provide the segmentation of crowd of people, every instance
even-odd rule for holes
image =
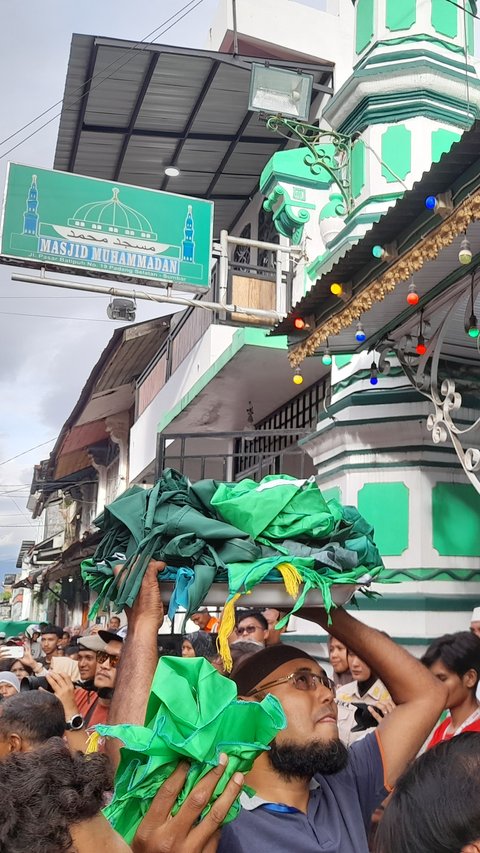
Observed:
[[[136,601],[124,623],[113,615],[106,626],[83,631],[44,624],[31,626],[24,636],[9,640],[0,636],[0,853],[90,853],[97,841],[109,852],[131,850],[142,853],[243,853],[258,844],[265,853],[315,853],[480,853],[480,608],[476,608],[465,631],[445,635],[433,641],[419,661],[384,633],[368,627],[340,608],[333,611],[330,623],[324,611],[307,607],[299,614],[329,632],[327,670],[318,659],[288,641],[287,627],[276,628],[285,614],[276,608],[238,610],[230,641],[233,669],[228,674],[217,649],[216,635],[220,621],[204,607],[191,617],[198,630],[170,640],[159,633],[164,617],[158,575],[164,565],[151,561]],[[199,819],[228,765],[228,755],[220,753],[219,762],[194,788],[173,817],[171,811],[190,769],[181,762],[159,791],[129,847],[100,813],[111,794],[121,744],[112,738],[100,739],[95,727],[101,724],[142,726],[159,654],[205,659],[236,684],[238,697],[255,703],[270,693],[280,701],[287,723],[245,776],[235,772],[207,814]],[[237,819],[221,826],[236,797],[242,806]]]

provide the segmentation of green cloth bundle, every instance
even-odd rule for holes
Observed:
[[[343,506],[335,500],[325,500],[315,480],[298,480],[287,475],[268,475],[259,484],[249,478],[235,484],[205,480],[192,484],[186,477],[168,468],[151,490],[134,486],[109,505],[95,523],[104,533],[93,559],[82,562],[83,580],[99,593],[91,617],[101,608],[112,607],[118,612],[134,603],[150,558],[168,563],[160,581],[172,581],[175,585],[169,611],[170,618],[179,606],[185,608],[187,617],[204,601],[213,582],[229,583],[228,605],[260,582],[283,582],[299,609],[310,589],[321,589],[326,610],[332,607],[331,588],[333,584],[367,584],[382,573],[383,564],[373,538],[373,529],[354,507]],[[121,571],[114,578],[113,566],[123,564]]]
[[[117,773],[113,800],[104,812],[113,827],[130,843],[159,788],[182,759],[192,764],[185,785],[173,810],[175,814],[196,783],[217,764],[221,751],[230,756],[227,767],[202,815],[206,814],[235,771],[248,772],[259,754],[267,749],[279,731],[287,725],[282,707],[274,696],[268,695],[260,702],[238,701],[236,683],[221,675],[203,658],[186,659],[164,656],[159,662],[152,685],[144,726],[123,725],[110,727],[102,725],[95,727],[100,734],[115,737],[124,743]],[[235,818],[240,808],[238,799],[229,810],[225,823]]]

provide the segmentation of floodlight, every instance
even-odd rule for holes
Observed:
[[[295,118],[299,120],[308,120],[314,79],[313,75],[257,63],[252,63],[252,69],[248,109],[253,111],[270,113]]]

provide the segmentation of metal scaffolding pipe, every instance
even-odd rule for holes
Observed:
[[[78,283],[56,279],[50,279],[44,276],[40,277],[15,274],[11,276],[12,281],[36,284],[102,294],[106,296],[114,296],[177,305],[192,307],[214,312],[224,311],[230,314],[236,313],[258,317],[267,323],[273,325],[277,323],[282,319],[282,315],[274,311],[254,308],[246,308],[241,306],[191,299],[183,297],[176,297],[160,294],[151,294],[144,291],[129,290],[92,284]]]

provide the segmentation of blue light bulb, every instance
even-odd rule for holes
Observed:
[[[361,343],[365,341],[366,339],[366,334],[362,326],[359,324],[356,331],[355,336],[356,341]]]
[[[429,210],[435,210],[435,209],[437,205],[437,200],[435,196],[428,196],[425,200],[425,207]]]
[[[376,386],[378,383],[378,377],[374,376],[371,376],[369,381],[372,386]]]

